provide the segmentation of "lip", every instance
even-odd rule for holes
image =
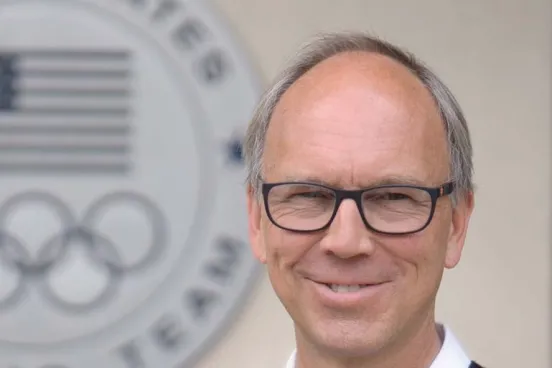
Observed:
[[[351,308],[363,304],[368,303],[373,299],[377,297],[388,288],[390,282],[385,282],[366,286],[356,291],[343,293],[337,293],[333,291],[325,284],[313,281],[314,280],[308,280],[314,287],[315,293],[323,305],[334,308]]]

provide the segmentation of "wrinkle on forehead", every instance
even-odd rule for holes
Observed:
[[[402,175],[418,177],[422,180],[432,180],[433,176],[446,176],[448,172],[448,153],[444,127],[439,113],[432,97],[420,81],[403,66],[383,56],[365,53],[338,55],[323,62],[301,77],[282,97],[274,112],[267,136],[264,158],[270,173],[290,175],[289,171],[300,171],[305,175],[336,176],[344,184],[356,186],[372,179],[379,180],[382,175]]]

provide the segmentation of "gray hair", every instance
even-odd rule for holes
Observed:
[[[407,68],[422,82],[432,95],[439,110],[445,126],[450,157],[450,175],[449,180],[455,181],[456,190],[452,198],[455,204],[460,196],[473,191],[472,174],[473,170],[472,157],[472,149],[468,127],[462,111],[457,101],[451,92],[441,80],[426,66],[416,59],[414,55],[392,44],[363,33],[332,33],[321,35],[305,45],[298,54],[277,78],[275,83],[266,91],[259,102],[246,132],[243,150],[247,172],[247,182],[258,195],[262,183],[263,163],[263,154],[268,127],[274,110],[282,95],[303,75],[318,64],[327,59],[340,53],[353,52],[366,52],[384,55],[400,63]]]

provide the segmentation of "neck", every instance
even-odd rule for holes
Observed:
[[[297,349],[296,368],[392,368],[399,367],[422,368],[428,368],[439,352],[441,348],[444,336],[444,331],[431,319],[416,328],[404,337],[398,338],[386,348],[364,356],[347,357],[342,354],[338,357],[328,352],[328,348],[319,347],[302,339],[299,333],[297,335]]]

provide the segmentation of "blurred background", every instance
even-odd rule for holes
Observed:
[[[274,294],[265,273],[247,253],[243,170],[240,160],[240,139],[256,100],[296,49],[316,33],[340,30],[365,30],[410,50],[431,66],[456,95],[468,119],[474,147],[476,203],[462,260],[458,268],[446,272],[438,299],[438,319],[449,324],[471,357],[486,367],[551,367],[551,173],[552,2],[545,0],[433,0],[341,1],[321,0],[101,1],[4,1],[0,1],[0,189],[0,222],[11,236],[3,236],[0,248],[0,368],[43,368],[52,363],[61,368],[142,368],[172,366],[207,368],[283,367],[295,345],[292,322]],[[136,244],[151,236],[153,246]],[[86,232],[89,226],[103,231]]]

